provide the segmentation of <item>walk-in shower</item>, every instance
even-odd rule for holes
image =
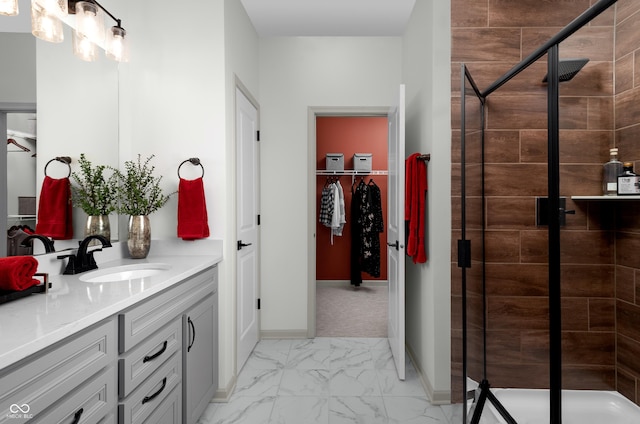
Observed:
[[[469,401],[470,409],[464,408],[463,423],[550,424],[631,424],[640,422],[640,407],[619,393],[627,375],[616,352],[626,340],[616,332],[617,308],[623,308],[615,292],[617,265],[611,250],[629,247],[624,237],[618,240],[615,225],[624,225],[629,214],[620,214],[608,198],[586,205],[565,186],[561,192],[561,179],[579,190],[599,189],[599,155],[587,166],[566,153],[571,142],[582,155],[579,142],[570,131],[582,128],[575,121],[594,119],[595,104],[613,104],[613,87],[610,98],[583,93],[591,87],[614,84],[603,80],[603,63],[586,66],[590,59],[560,59],[562,43],[616,3],[616,0],[600,0],[483,91],[478,86],[468,65],[461,64],[460,196],[461,229],[456,251],[461,276],[462,366],[462,399]],[[545,63],[548,72],[543,85],[538,78],[530,84],[540,91],[531,96],[536,100],[546,93],[546,127],[537,126],[540,121],[527,116],[541,112],[540,106],[519,95],[524,79],[515,84],[517,94],[492,95],[530,66]],[[494,154],[500,151],[494,145],[488,158],[486,148],[487,137],[496,138],[515,131],[519,134],[512,141],[519,144],[516,163],[505,165]],[[536,227],[535,219],[513,218],[536,202],[536,197],[545,197],[547,206],[546,228]],[[500,131],[491,126],[508,107],[518,109],[517,117],[527,121],[527,126]],[[601,132],[603,142],[594,151],[605,149],[614,136],[623,139],[628,136],[613,123]],[[597,239],[603,246],[596,260],[584,254],[585,244]],[[572,276],[578,269],[591,267],[591,262],[604,265],[588,269],[594,279],[580,281]],[[593,358],[582,361],[574,351],[585,352],[591,342]],[[516,374],[521,378],[515,386],[501,386],[493,381],[514,381],[509,374]],[[561,98],[560,82],[572,80],[584,68],[584,75],[563,86],[565,95]],[[513,266],[528,267],[526,278],[514,273]],[[517,244],[517,259],[508,256],[509,246]],[[567,214],[575,212],[563,230],[561,224]],[[543,172],[523,175],[518,167]],[[517,222],[515,231],[500,222]],[[504,362],[490,360],[492,355],[502,355]],[[640,149],[636,142],[634,153],[640,159]],[[560,206],[565,199],[572,210]],[[610,362],[600,365],[602,357]],[[488,231],[487,222],[494,226]]]

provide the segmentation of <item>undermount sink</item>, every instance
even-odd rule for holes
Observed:
[[[81,275],[79,279],[84,282],[95,283],[115,282],[128,280],[139,279],[156,275],[170,269],[170,265],[163,263],[142,263],[140,264],[136,264],[126,265],[98,270]]]

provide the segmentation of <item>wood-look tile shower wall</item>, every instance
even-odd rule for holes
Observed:
[[[560,115],[561,196],[567,196],[567,209],[576,209],[576,215],[569,215],[562,233],[563,387],[575,389],[616,389],[638,403],[640,340],[640,256],[634,254],[640,247],[640,204],[634,202],[616,203],[572,201],[570,195],[600,195],[602,164],[608,160],[608,148],[618,146],[622,160],[640,160],[640,0],[622,0],[560,45],[560,58],[586,57],[591,60],[572,81],[561,84]],[[547,196],[547,112],[546,85],[541,82],[547,71],[545,56],[488,98],[486,120],[486,203],[487,343],[488,376],[493,386],[548,388],[548,306],[547,227],[536,227],[534,198]],[[460,62],[466,63],[481,91],[593,4],[591,0],[521,1],[490,0],[475,2],[452,0],[452,196],[453,216],[452,277],[452,398],[460,401],[462,352],[461,347],[460,271],[456,264],[456,242],[460,237],[460,131]],[[468,354],[472,369],[482,361],[480,339],[471,336]],[[472,295],[471,320],[481,318],[481,306]]]

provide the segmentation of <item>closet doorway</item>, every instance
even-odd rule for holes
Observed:
[[[316,116],[316,204],[320,213],[323,192],[330,193],[339,185],[339,200],[334,206],[336,216],[344,214],[345,222],[339,229],[331,228],[327,218],[324,224],[316,218],[316,337],[387,337],[388,297],[386,234],[387,210],[388,120],[385,116]],[[328,170],[326,163],[326,154],[340,154],[342,171]],[[370,171],[358,170],[361,158],[365,168],[372,167]]]

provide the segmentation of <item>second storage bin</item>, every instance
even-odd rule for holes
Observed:
[[[370,172],[372,169],[372,153],[355,153],[353,157],[354,163],[354,171],[361,171]]]

